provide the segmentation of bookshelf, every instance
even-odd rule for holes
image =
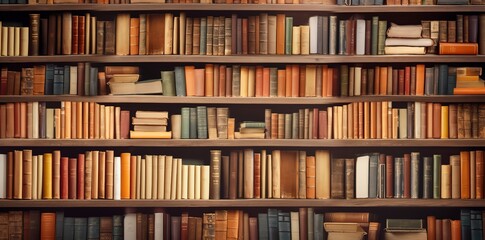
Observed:
[[[175,155],[185,155],[192,157],[204,152],[204,164],[209,164],[209,151],[213,149],[236,150],[248,148],[273,150],[278,149],[304,150],[311,153],[318,149],[330,150],[340,156],[350,153],[364,153],[368,151],[381,151],[387,154],[397,155],[414,151],[421,151],[426,155],[443,152],[446,157],[464,150],[485,150],[485,139],[236,139],[230,140],[194,139],[27,139],[0,139],[0,153],[13,150],[33,148],[35,152],[41,153],[60,149],[68,154],[94,149],[114,149],[117,155],[127,150],[141,154],[147,149],[151,152],[168,149]],[[47,208],[53,210],[60,209],[77,213],[84,211],[91,213],[107,208],[107,212],[123,213],[127,209],[135,208],[140,211],[149,211],[160,207],[169,212],[178,213],[186,210],[198,213],[205,210],[242,208],[251,212],[251,208],[259,209],[276,208],[295,210],[301,207],[314,208],[322,213],[327,209],[348,211],[350,210],[376,212],[383,214],[378,220],[383,224],[385,217],[416,216],[423,218],[424,214],[450,210],[456,219],[456,209],[467,208],[485,210],[485,201],[481,199],[260,199],[160,200],[58,200],[0,200],[0,211]],[[439,64],[484,66],[485,55],[365,55],[361,56],[325,55],[245,55],[219,56],[173,55],[144,55],[128,56],[106,55],[57,55],[53,56],[30,56],[0,57],[0,65],[64,63],[88,62],[97,66],[116,65],[137,65],[142,69],[158,64],[170,66],[195,64],[199,66],[207,63],[222,64],[263,64],[282,67],[286,64],[330,64],[337,67],[342,64],[385,65],[420,64],[432,65]],[[0,12],[14,12],[14,14],[72,12],[115,15],[120,12],[140,13],[160,11],[167,12],[188,12],[197,16],[208,11],[222,16],[226,12],[237,13],[243,16],[250,13],[286,13],[295,17],[299,14],[365,15],[408,14],[420,16],[429,13],[435,16],[445,16],[451,19],[457,14],[484,14],[485,5],[431,6],[349,6],[301,4],[289,5],[269,4],[265,5],[251,4],[128,4],[58,4],[52,5],[0,4]],[[155,110],[163,106],[164,110],[177,112],[181,106],[207,105],[217,107],[221,106],[237,109],[255,108],[261,110],[274,107],[293,109],[319,107],[350,103],[390,101],[401,105],[408,102],[461,103],[485,103],[485,96],[463,96],[447,95],[417,96],[379,95],[344,97],[247,97],[180,97],[141,95],[129,96],[91,96],[48,95],[42,96],[0,96],[0,103],[23,102],[44,102],[55,105],[62,101],[91,102],[122,106],[133,113],[140,104],[145,109]],[[397,214],[386,213],[397,208]],[[251,113],[236,113],[245,117]],[[195,149],[194,154],[186,149]]]

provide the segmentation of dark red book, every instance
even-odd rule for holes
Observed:
[[[403,69],[399,69],[398,72],[398,94],[400,95],[404,95],[405,89],[405,70]]]
[[[83,96],[84,94],[85,75],[85,63],[80,63],[82,62],[78,63],[77,76],[77,93],[79,96]]]
[[[68,199],[69,179],[69,158],[67,157],[61,157],[60,164],[60,172],[61,176],[60,181],[60,198],[63,199]]]
[[[188,240],[188,233],[189,235],[188,228],[188,224],[189,218],[188,213],[182,213],[181,217],[180,232],[180,239],[183,240]]]
[[[254,198],[260,198],[261,196],[261,154],[259,153],[255,153],[254,156]]]
[[[77,27],[78,37],[78,54],[85,54],[85,23],[86,21],[85,16],[79,16],[78,29]],[[73,52],[75,48],[73,45]],[[74,35],[73,38],[74,40]]]
[[[393,181],[394,177],[394,168],[393,163],[394,161],[393,156],[389,155],[387,155],[386,158],[386,195],[385,193],[386,198],[392,198],[394,195],[394,185]]]
[[[77,167],[77,199],[84,199],[84,187],[85,183],[84,183],[85,163],[85,155],[83,154],[78,154]]]
[[[69,161],[69,167],[68,165],[69,171],[68,198],[71,199],[76,199],[77,197],[77,159],[75,158],[70,158]]]
[[[79,38],[78,34],[79,34],[78,28],[79,24],[79,16],[75,15],[73,15],[72,18],[72,45],[72,49],[71,53],[74,54],[78,54]]]

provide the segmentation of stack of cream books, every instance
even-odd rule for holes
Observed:
[[[110,93],[113,95],[119,95],[140,94],[162,94],[162,79],[155,79],[139,81],[139,74],[114,74],[107,83],[110,89]]]
[[[136,111],[135,115],[132,119],[133,130],[130,133],[130,138],[135,139],[154,139],[152,138],[161,139],[171,139],[172,135],[171,131],[167,131],[168,119],[168,111],[142,111],[138,110],[140,111]]]
[[[430,38],[422,38],[422,25],[398,25],[391,22],[391,26],[387,31],[387,37],[385,41],[385,54],[393,55],[396,54],[409,54],[422,55],[426,54],[426,48],[433,46],[434,41]]]

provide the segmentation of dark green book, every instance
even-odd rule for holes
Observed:
[[[330,16],[329,21],[329,54],[331,55],[335,55],[337,52],[337,29],[338,19],[337,21],[337,16]]]
[[[202,17],[200,20],[200,43],[199,54],[202,55],[206,55],[207,43],[206,44],[207,34],[207,19],[206,17]]]
[[[471,240],[471,210],[469,209],[461,209],[460,211],[461,229],[461,240]]]
[[[441,155],[438,154],[434,154],[433,157],[433,174],[432,172],[433,178],[433,198],[436,199],[440,199],[441,197],[441,164],[442,160],[441,159]]]
[[[259,213],[258,216],[258,231],[259,239],[268,239],[269,234],[268,231],[268,214],[266,213]]]
[[[196,139],[197,137],[197,130],[198,132],[197,123],[197,109],[196,107],[192,107],[190,108],[189,109],[189,138],[192,139]]]
[[[161,71],[162,87],[163,95],[166,96],[176,96],[175,81],[175,75],[174,71]]]
[[[457,79],[456,72],[456,67],[449,67],[448,70],[448,75],[447,90],[446,94],[449,95],[453,95],[453,91],[456,86],[456,77]]]
[[[386,219],[386,230],[419,230],[423,229],[423,223],[422,219]]]
[[[175,84],[176,96],[186,96],[186,92],[185,75],[185,71],[183,66],[176,66],[175,69],[174,73],[175,79]]]
[[[202,139],[206,139],[208,138],[208,134],[207,115],[207,110],[206,106],[197,106],[197,138]]]
[[[349,69],[348,65],[341,65],[340,68],[340,96],[348,96],[349,77]]]
[[[181,138],[184,139],[189,139],[190,137],[190,108],[188,107],[183,107],[181,110]]]
[[[61,239],[66,240],[74,240],[74,218],[72,217],[65,217],[63,223],[63,230],[61,233]],[[57,232],[56,233],[56,239],[60,239],[58,238],[57,237]],[[57,227],[57,224],[56,222],[56,226]],[[56,220],[57,222],[57,217]],[[56,228],[56,230],[58,229]]]
[[[98,68],[96,67],[92,67],[91,69],[90,67],[90,72],[89,79],[90,83],[89,84],[89,95],[94,96],[98,95]]]
[[[370,153],[369,166],[369,198],[377,198],[377,175],[378,177],[377,171],[378,167],[379,153],[372,153],[371,155]]]
[[[401,157],[396,157],[394,160],[394,198],[403,198],[403,175],[404,177],[403,170],[403,158]]]
[[[123,222],[124,216],[122,215],[114,215],[113,218],[113,240],[123,240],[124,231],[123,226]]]
[[[88,217],[88,225],[87,234],[88,240],[99,240],[100,238],[100,218],[98,217]]]
[[[60,211],[57,211],[56,214],[56,225],[55,230],[56,236],[56,240],[62,240],[63,238],[63,231],[64,231],[63,227],[63,223],[65,220],[64,216],[64,212]]]
[[[277,97],[278,86],[277,85],[278,81],[277,78],[277,73],[278,69],[276,68],[270,68],[270,97]]]
[[[291,226],[290,213],[288,212],[284,212],[280,210],[278,212],[278,226],[279,240],[291,240]]]
[[[269,208],[267,212],[268,212],[267,217],[268,215],[268,238],[266,239],[273,240],[278,240],[279,235],[278,226],[278,211],[277,209]]]
[[[483,238],[482,212],[478,210],[472,210],[470,211],[470,215],[471,223],[470,221],[471,231],[471,240],[482,240]]]
[[[293,22],[293,17],[286,17],[285,20],[285,54],[287,55],[291,55],[292,53],[292,34]]]
[[[52,64],[48,64],[47,63],[46,68],[45,84],[44,87],[45,87],[44,92],[45,95],[52,95],[53,93],[54,75],[54,65]]]
[[[61,66],[55,66],[54,69],[54,73],[53,90],[53,94],[56,95],[62,95],[64,90],[64,68]]]
[[[64,66],[63,87],[63,94],[69,94],[70,90],[70,66],[66,65]]]
[[[430,157],[424,157],[423,160],[423,187],[422,198],[427,199],[429,199],[433,197],[433,159]]]
[[[344,55],[346,51],[346,29],[347,21],[349,20],[339,20],[338,31],[338,55]]]
[[[325,235],[325,232],[323,228],[323,223],[324,217],[322,213],[315,213],[314,216],[314,240],[323,240]]]
[[[377,47],[377,53],[378,55],[382,55],[386,53],[384,51],[385,43],[387,28],[387,21],[385,20],[379,20],[378,23],[378,28]]]
[[[447,94],[448,80],[448,65],[444,64],[440,64],[439,67],[439,72],[438,89],[438,93],[439,95],[443,95]]]
[[[87,238],[87,218],[83,217],[75,217],[74,220],[74,240],[86,240]]]

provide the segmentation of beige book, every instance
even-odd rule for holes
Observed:
[[[239,95],[242,97],[247,97],[248,95],[248,66],[241,66],[240,73],[240,91]],[[237,94],[236,92],[235,94]]]
[[[95,103],[93,102],[89,102],[88,106],[89,110],[88,127],[89,131],[88,132],[88,137],[89,139],[93,139],[94,137],[94,120],[95,122],[94,113]]]
[[[38,199],[38,180],[38,156],[32,156],[32,200],[34,200]]]
[[[27,27],[21,27],[20,30],[20,56],[28,56],[29,48],[29,28]]]
[[[268,154],[267,157],[267,163],[266,167],[267,171],[267,198],[273,198],[273,169],[272,154]]]
[[[332,139],[333,137],[333,107],[327,107],[327,139]]]
[[[110,106],[109,109],[110,109],[109,128],[109,139],[114,139],[115,133],[115,111],[114,106]]]
[[[171,55],[173,52],[173,37],[172,39],[173,27],[174,27],[173,22],[174,18],[172,13],[165,13],[165,26],[164,35],[165,33],[164,39],[165,43],[164,44],[164,54],[169,55]]]
[[[343,125],[342,127],[343,119],[343,106],[337,106],[337,113],[338,114],[334,115],[334,127],[335,125],[337,126],[335,130],[336,130],[337,135],[336,139],[343,139]]]
[[[66,119],[65,116],[65,101],[62,101],[61,104],[59,119],[60,124],[59,133],[60,139],[65,139],[65,131],[66,133],[65,124]],[[58,131],[57,128],[56,131]]]
[[[419,47],[413,46],[386,46],[384,49],[385,54],[388,55],[393,55],[400,54],[398,55],[405,54],[418,55],[422,55],[426,54],[426,47],[422,47],[418,46]]]
[[[300,55],[301,53],[301,30],[300,26],[293,26],[292,33],[292,54],[295,55]]]
[[[317,150],[315,153],[315,164],[316,170],[315,168],[316,173],[316,199],[328,199],[330,196],[330,152],[326,150]]]
[[[21,41],[20,36],[20,27],[14,27],[14,52],[13,56],[20,56],[20,45]]]
[[[187,165],[183,165],[182,168],[182,190],[181,199],[188,199],[188,185],[189,166]]]
[[[217,127],[216,108],[214,107],[207,107],[207,119],[208,137],[210,139],[217,139]]]
[[[105,132],[104,130],[105,139],[110,139],[110,114],[111,116],[110,110],[110,106],[105,106],[104,122],[105,122]]]
[[[116,55],[129,55],[129,50],[130,46],[129,42],[130,26],[130,14],[128,13],[121,13],[117,15],[116,20],[116,40],[115,44],[116,50],[115,49]]]
[[[157,195],[156,199],[164,199],[165,189],[165,155],[158,155],[158,172]]]
[[[42,199],[43,189],[43,155],[38,155],[37,158],[37,180],[37,199]]]
[[[115,122],[115,134],[114,139],[121,139],[121,127],[120,123],[121,107],[115,107],[115,114],[114,118]]]
[[[56,108],[55,110],[54,108],[54,138],[57,139],[61,139],[61,110],[60,108]]]
[[[342,128],[342,139],[348,139],[348,134],[349,136],[348,129],[348,110],[348,106],[350,105],[343,105],[342,108],[342,124],[341,122]],[[368,133],[368,128],[367,131]]]
[[[72,95],[77,95],[78,90],[77,89],[77,70],[78,70],[77,66],[70,66],[69,75],[70,73],[70,79],[69,94]],[[73,103],[74,105],[74,102]]]
[[[136,199],[141,199],[141,183],[142,179],[141,178],[141,168],[142,170],[141,163],[142,159],[140,155],[137,155],[136,158]]]
[[[99,154],[99,165],[98,184],[99,182],[98,189],[98,198],[101,199],[105,199],[106,187],[106,152],[104,151],[100,151]]]
[[[113,159],[113,199],[116,200],[121,200],[121,157],[119,156],[115,156]]]
[[[201,166],[200,188],[201,188],[200,193],[200,199],[204,200],[208,200],[209,199],[210,189],[210,166],[206,165],[202,165],[204,166]]]
[[[421,126],[421,124],[425,124],[426,123],[421,123],[421,116],[420,118],[421,113],[421,109],[426,107],[426,103],[422,102],[415,102],[415,111],[414,122],[414,126]],[[414,138],[420,139],[425,137],[423,135],[426,133],[422,133],[420,127],[415,127],[414,130]]]
[[[98,199],[99,173],[99,151],[92,151],[92,172],[91,191],[91,199]]]
[[[451,165],[441,165],[441,198],[444,199],[450,199],[451,197],[451,172]]]
[[[105,135],[106,128],[105,124],[106,124],[105,120],[106,116],[106,107],[104,105],[100,105],[99,116],[99,131],[100,139],[106,139],[106,133]]]
[[[177,186],[176,192],[175,199],[180,199],[182,195],[182,159],[178,157],[176,163],[177,161],[176,176],[177,181],[176,188]]]
[[[173,177],[172,179],[173,165],[173,157],[171,156],[166,156],[165,159],[165,190],[164,199],[168,200],[171,199],[172,183]]]
[[[86,51],[87,54],[96,54],[96,34],[97,28],[96,30],[97,22],[97,18],[94,16],[92,16],[91,19],[90,24],[91,22],[90,31],[90,45],[89,45],[91,49],[90,51]]]
[[[83,137],[82,132],[83,134],[83,103],[81,102],[77,102],[77,104],[76,111],[77,109],[76,116],[76,135],[77,139],[82,139]]]
[[[54,137],[54,109],[50,108],[47,108],[46,111],[46,138],[49,139],[53,139]]]
[[[251,66],[250,66],[248,70],[248,94],[247,92],[248,97],[255,97],[255,93],[256,75],[256,71],[255,67]]]
[[[147,155],[145,156],[146,162],[146,168],[145,172],[146,176],[146,187],[145,198],[148,199],[152,199],[153,172],[153,156],[151,155]]]
[[[27,123],[26,127],[27,133],[26,137],[29,139],[33,138],[33,102],[28,102],[27,105]]]
[[[8,49],[6,56],[15,56],[14,53],[15,53],[14,48],[15,50],[15,27],[10,27],[12,26],[8,27],[8,35],[7,33],[8,40],[7,51]]]
[[[100,104],[96,103],[95,102],[94,111],[94,138],[96,139],[100,139]]]
[[[178,17],[174,17],[173,22],[172,42],[172,54],[177,55],[179,54],[178,47],[178,43],[180,27],[180,17],[176,16]]]
[[[228,118],[228,125],[227,129],[228,139],[234,139],[235,137],[235,118]]]
[[[316,65],[307,65],[306,68],[306,72],[305,77],[306,75],[305,82],[305,97],[315,97],[316,95],[316,74],[317,70]]]
[[[460,156],[458,155],[452,155],[450,156],[451,174],[451,198],[456,199],[460,199],[461,197],[461,165]]]
[[[388,137],[388,130],[387,132],[388,126],[388,102],[386,101],[382,101],[381,110],[381,117],[382,139],[387,139]]]
[[[32,102],[32,138],[36,139],[39,138],[39,102]]]
[[[171,124],[172,138],[175,139],[180,139],[181,137],[181,115],[179,114],[173,114],[175,115],[171,115]]]
[[[106,198],[107,199],[113,199],[114,177],[114,151],[112,150],[107,150],[106,153],[106,190],[105,194]]]
[[[200,200],[201,198],[201,166],[199,165],[195,165],[195,171],[194,184],[195,188],[194,193],[194,199]]]
[[[264,199],[265,199],[267,195],[266,194],[267,188],[266,186],[268,177],[266,172],[267,168],[266,163],[267,165],[267,155],[266,150],[262,150],[261,153],[260,171],[261,179],[260,177],[261,191],[261,198]]]
[[[281,179],[280,172],[280,168],[281,154],[280,150],[274,150],[272,153],[272,198],[281,198],[280,179]]]
[[[141,174],[140,181],[141,179],[140,186],[140,199],[146,199],[146,186],[147,182],[146,178],[147,176],[146,171],[147,173],[146,164],[146,158],[141,158],[141,167],[140,176]]]
[[[252,149],[244,149],[244,178],[244,198],[250,199],[254,198],[254,150]]]
[[[267,19],[268,23],[267,42],[268,45],[267,46],[268,54],[276,54],[276,32],[277,27],[276,25],[277,19],[276,15],[268,15]]]
[[[195,165],[189,165],[188,168],[188,199],[195,199]]]
[[[42,199],[52,199],[52,154],[50,153],[45,153],[42,158],[41,157],[43,167],[42,168],[42,174],[39,175],[39,177],[42,177],[42,187],[40,188],[42,195]],[[15,170],[15,165],[14,168]]]
[[[62,15],[62,54],[66,55],[70,55],[72,52],[72,14],[69,12],[63,12]]]
[[[395,108],[393,108],[392,111],[392,134],[391,138],[394,139],[398,139],[398,134],[399,128],[398,130],[399,122],[399,109]]]
[[[91,199],[92,195],[92,189],[93,169],[93,152],[91,151],[86,151],[85,154],[85,174],[84,181],[85,179],[84,188],[84,195],[85,199]]]
[[[290,218],[291,224],[290,222],[291,230],[290,228],[291,235],[291,239],[298,239],[300,238],[299,227],[299,212],[293,211],[291,212],[290,213]],[[303,228],[302,230],[304,230]]]
[[[8,49],[9,37],[8,39],[9,28],[4,26],[2,27],[1,42],[1,56],[8,56]]]
[[[301,26],[300,27],[300,54],[303,55],[309,55],[310,53],[310,42],[309,44],[310,38],[310,32],[309,25],[303,25]]]
[[[150,199],[158,199],[158,195],[159,171],[158,173],[159,168],[158,163],[159,165],[159,159],[158,161],[159,156],[157,155],[152,155],[152,194],[152,198]]]
[[[186,14],[183,12],[182,11],[179,15],[179,25],[178,23],[179,29],[179,40],[178,53],[182,55],[185,54],[185,34],[186,18]]]
[[[88,139],[89,137],[89,102],[83,102],[82,123],[83,127],[82,128],[83,131],[82,132],[83,139]]]

